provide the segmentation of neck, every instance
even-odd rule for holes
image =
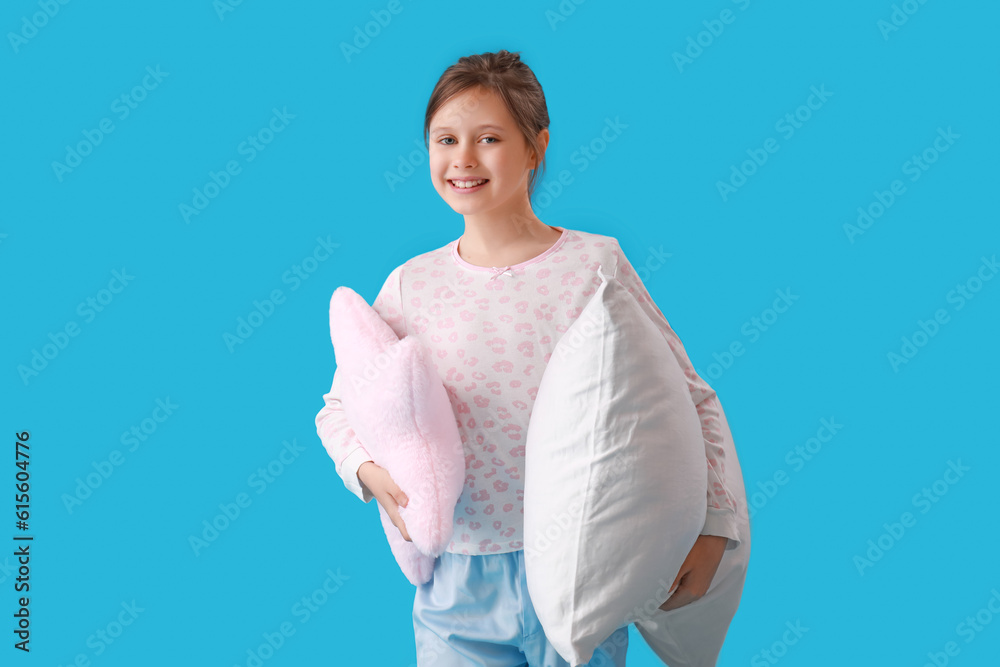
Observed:
[[[536,216],[532,210],[527,195],[517,205],[501,212],[491,211],[486,213],[465,215],[465,229],[461,243],[462,254],[469,256],[503,255],[506,251],[534,243],[542,243],[549,239],[555,231]]]

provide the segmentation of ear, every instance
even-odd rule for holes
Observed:
[[[533,152],[532,157],[532,165],[531,170],[537,169],[540,163],[540,158],[545,154],[550,137],[549,132],[547,128],[543,128],[538,134],[536,139],[539,145],[541,157]]]

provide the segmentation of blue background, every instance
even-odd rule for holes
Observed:
[[[437,77],[460,56],[504,48],[519,52],[544,85],[552,138],[535,212],[548,224],[616,236],[681,339],[699,372],[719,393],[734,433],[753,510],[753,552],[743,598],[718,664],[770,665],[762,651],[781,653],[781,665],[920,665],[955,641],[949,665],[988,665],[1000,651],[1000,621],[986,606],[1000,604],[995,481],[998,282],[985,264],[1000,248],[996,213],[998,5],[984,2],[904,2],[914,13],[894,31],[879,30],[895,11],[892,2],[795,3],[790,0],[680,3],[506,3],[504,7],[404,0],[388,15],[385,3],[244,2],[221,13],[212,2],[100,3],[11,0],[0,13],[3,139],[0,262],[3,284],[3,542],[13,546],[14,432],[31,433],[31,654],[12,649],[13,556],[0,557],[3,664],[69,665],[82,653],[93,665],[238,665],[285,622],[296,630],[264,665],[413,664],[412,589],[392,559],[373,504],[364,505],[346,491],[316,433],[314,421],[335,369],[327,315],[331,291],[348,284],[371,302],[392,267],[461,236],[465,223],[435,194],[420,152],[424,108]],[[197,555],[188,541],[242,492],[252,502]],[[285,299],[244,342],[228,347],[224,338],[276,289]],[[180,210],[232,159],[241,170],[187,221]],[[861,235],[844,232],[897,178],[906,188]],[[771,137],[779,149],[724,198],[718,187]],[[118,449],[121,465],[83,500],[67,507],[65,498]],[[153,416],[158,399],[178,406],[131,452],[120,437]],[[801,466],[787,455],[817,434],[825,417],[844,426]],[[269,124],[276,109],[295,116],[252,158],[239,145]],[[114,126],[70,172],[53,168],[104,120]],[[950,129],[957,138],[913,181],[906,164]],[[889,361],[941,308],[948,319],[901,365]],[[305,619],[295,605],[322,587],[328,570],[341,577],[338,590]],[[262,488],[250,477],[277,458],[286,442],[304,449]],[[142,611],[110,645],[96,640],[132,601]],[[392,19],[349,58],[342,51],[373,18],[372,11]],[[291,278],[320,242],[340,244],[305,280]],[[149,68],[163,72],[124,118],[120,98],[142,84]],[[629,665],[660,664],[632,628]],[[783,314],[767,319],[779,289],[799,297]],[[597,141],[608,118],[626,125],[611,144]],[[897,540],[886,529],[906,511],[916,519]],[[794,645],[782,645],[786,622],[809,628]],[[869,567],[856,564],[879,539],[888,547]],[[560,192],[540,196],[564,169],[574,180]],[[116,294],[102,292],[122,270],[134,277]],[[386,178],[412,160],[415,171],[390,188]],[[790,137],[778,120],[798,112],[801,122]],[[50,342],[43,369],[21,375]],[[90,316],[80,303],[114,297]],[[948,484],[949,460],[969,469]],[[831,95],[807,108],[813,86]],[[80,330],[55,348],[69,321]],[[737,341],[745,352],[726,361],[724,352]],[[978,631],[959,625],[980,612]],[[927,487],[935,502],[914,499]],[[671,255],[657,267],[653,250]],[[973,299],[954,298],[963,284]]]

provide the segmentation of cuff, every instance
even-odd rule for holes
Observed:
[[[348,455],[341,464],[341,475],[347,489],[367,504],[374,497],[370,490],[362,483],[357,474],[359,468],[365,461],[374,461],[363,446],[359,446]]]
[[[712,508],[707,508],[706,519],[701,535],[710,535],[723,536],[728,538],[726,550],[736,549],[740,542],[736,513],[732,511]]]

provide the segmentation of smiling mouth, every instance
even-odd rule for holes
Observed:
[[[489,179],[465,180],[453,180],[449,179],[448,181],[452,188],[458,190],[475,190],[489,182]]]

